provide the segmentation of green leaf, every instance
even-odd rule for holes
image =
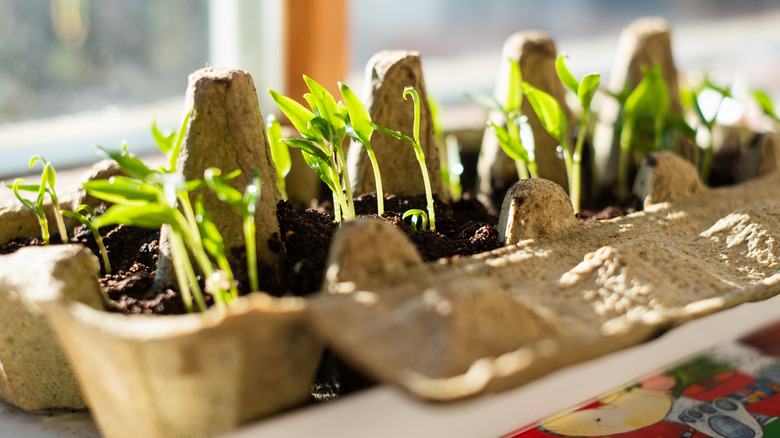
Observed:
[[[644,77],[634,90],[627,97],[624,108],[627,114],[636,117],[643,115],[651,115],[655,116],[663,114],[668,108],[669,104],[669,100],[668,89],[661,75],[660,66],[656,63],[652,69],[644,68],[643,73]]]
[[[496,131],[496,135],[500,146],[509,157],[514,160],[521,160],[525,162],[529,162],[529,157],[527,152],[523,147],[521,142],[517,139],[512,137],[507,130],[492,121],[489,121],[490,126]]]
[[[159,129],[157,125],[157,120],[154,120],[151,129],[153,137],[156,143],[159,150],[165,154],[166,154],[173,148],[175,139],[176,137],[176,133],[170,131],[167,135],[162,133]]]
[[[126,141],[123,145],[122,150],[110,150],[97,145],[97,149],[105,156],[115,161],[125,173],[132,177],[140,179],[146,179],[147,177],[156,172],[147,166],[139,159],[128,152]]]
[[[261,176],[258,167],[253,167],[253,178],[250,184],[248,184],[245,190],[242,201],[244,207],[248,215],[255,215],[256,207],[260,200],[261,194]]]
[[[320,178],[330,189],[334,193],[342,189],[332,178],[330,172],[331,167],[329,161],[326,159],[324,160],[317,156],[310,154],[303,150],[302,151],[303,157],[309,167],[314,170]]]
[[[270,89],[268,91],[277,105],[294,126],[301,134],[305,138],[313,140],[322,138],[317,131],[311,128],[309,122],[316,117],[314,113],[310,111],[296,101],[288,97],[282,95]]]
[[[266,117],[266,131],[271,151],[272,157],[276,167],[278,177],[284,178],[291,169],[292,164],[289,149],[285,143],[281,142],[282,136],[282,129],[280,124],[273,114],[271,114]]]
[[[304,79],[311,93],[321,117],[328,121],[333,126],[335,131],[340,131],[345,130],[345,125],[344,121],[340,115],[337,104],[333,96],[321,85],[312,79],[304,75]]]
[[[562,54],[558,56],[555,61],[555,67],[557,74],[564,86],[565,86],[573,92],[579,95],[580,84],[577,80],[571,73],[565,63],[567,56]]]
[[[171,207],[154,204],[138,205],[124,205],[116,204],[111,207],[102,215],[96,218],[93,223],[97,228],[113,225],[122,224],[147,228],[158,228],[165,224],[171,225],[174,229],[178,227],[175,215],[178,211]]]
[[[590,73],[583,77],[578,90],[578,97],[583,108],[585,109],[589,108],[597,90],[600,82],[601,76],[599,73]]]
[[[134,179],[116,176],[106,180],[94,180],[86,182],[82,184],[87,193],[99,199],[114,203],[135,206],[142,206],[157,203],[161,194],[158,188],[151,184]]]
[[[35,205],[29,200],[21,196],[19,192],[23,179],[19,178],[11,186],[16,197],[23,205],[37,214],[38,212]],[[40,185],[35,185],[35,190],[29,190],[37,193],[40,189]]]
[[[765,92],[761,90],[753,90],[752,94],[754,98],[760,106],[762,110],[765,114],[769,116],[776,121],[780,121],[776,112],[772,101],[769,95]]]
[[[208,168],[204,173],[204,179],[207,185],[217,196],[220,200],[230,205],[234,208],[240,211],[244,209],[242,204],[243,196],[238,190],[224,182],[220,177],[221,173],[219,169],[215,168]]]
[[[190,116],[191,116],[195,108],[190,108],[184,116],[181,125],[170,150],[166,152],[162,151],[167,154],[169,163],[168,170],[172,172],[176,170],[176,163],[180,154],[183,141],[186,134],[186,130],[189,123]]]
[[[332,144],[336,141],[335,137],[336,133],[335,127],[326,119],[322,117],[317,116],[310,121],[310,126],[317,130],[321,136],[323,138],[327,141]]]
[[[310,155],[314,156],[320,160],[325,162],[329,162],[329,156],[317,145],[307,140],[298,139],[294,138],[288,139],[282,139],[282,141],[290,147],[294,147],[300,149]]]
[[[520,111],[523,99],[522,84],[522,74],[519,63],[511,59],[508,59],[510,69],[508,89],[505,103],[503,107],[503,113],[508,114],[514,111]]]
[[[351,89],[343,83],[339,83],[340,91],[349,116],[349,124],[361,143],[365,145],[370,144],[371,137],[373,133],[373,129],[371,117],[368,111],[364,105]]]
[[[195,210],[196,220],[201,237],[204,249],[213,257],[218,260],[226,258],[225,253],[225,247],[223,238],[210,215],[205,208],[202,197],[198,197],[195,203]]]
[[[504,108],[498,100],[491,96],[480,94],[475,94],[464,92],[463,96],[476,103],[480,105],[489,109],[499,111],[503,113],[504,112]]]
[[[539,118],[546,131],[562,145],[566,143],[566,136],[568,132],[568,122],[559,103],[550,95],[542,90],[536,89],[526,82],[523,82],[523,89],[536,114]]]

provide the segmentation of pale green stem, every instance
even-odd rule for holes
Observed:
[[[623,124],[623,126],[620,138],[620,154],[618,180],[619,200],[626,200],[629,194],[628,179],[630,159],[631,144],[633,137],[634,122],[633,118],[627,118]]]
[[[336,146],[336,150],[341,166],[342,172],[346,194],[346,199],[348,207],[349,213],[345,218],[346,220],[350,220],[355,218],[355,212],[354,201],[352,193],[351,184],[347,165],[346,164],[346,160],[343,154],[343,149],[341,146],[340,142]]]
[[[430,227],[431,231],[436,229],[435,220],[434,203],[432,195],[432,191],[424,155],[421,149],[417,153],[419,163],[421,168],[426,193],[427,205]],[[418,147],[419,149],[419,142]]]
[[[102,238],[99,233],[95,233],[94,236],[99,249],[103,262],[106,274],[111,274],[112,272],[111,266],[107,252],[103,242]]]
[[[188,195],[185,193],[179,197],[186,220],[181,220],[179,225],[186,234],[186,243],[195,258],[202,273],[206,279],[211,279],[214,273],[214,268],[203,246],[202,240],[198,231],[197,222]],[[214,298],[214,304],[220,307],[225,304],[224,295],[225,291],[220,288],[211,292]]]
[[[205,311],[206,307],[197,279],[189,260],[187,249],[181,237],[177,231],[172,231],[169,237],[172,249],[172,258],[183,302],[187,312],[193,312],[193,298],[198,307],[199,311]]]
[[[518,177],[519,180],[528,179],[530,175],[529,176],[529,171],[528,167],[524,161],[522,160],[514,160],[515,166],[517,171]]]
[[[256,227],[253,215],[247,215],[244,220],[244,227],[245,245],[246,249],[248,274],[251,291],[259,291],[259,283],[257,267],[257,254],[255,234],[256,234]]]
[[[64,243],[68,243],[69,241],[66,228],[61,214],[59,213],[60,207],[58,200],[56,196],[50,193],[50,197],[51,197],[54,208],[54,212],[55,220],[63,244]]]
[[[384,197],[381,177],[380,172],[376,158],[373,150],[369,144],[364,146],[367,151],[372,166],[375,179],[375,183],[377,191],[377,207],[378,215],[381,216],[384,212]]]
[[[531,178],[539,178],[538,173],[537,166],[535,162],[536,161],[530,161],[528,164],[528,168],[530,175]]]

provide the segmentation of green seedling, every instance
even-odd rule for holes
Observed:
[[[48,161],[38,156],[34,156],[28,165],[32,169],[36,163],[40,161],[44,167],[41,176],[41,182],[38,184],[20,184],[24,180],[19,178],[12,184],[6,186],[12,188],[15,195],[20,202],[26,207],[35,213],[38,219],[41,232],[41,237],[44,244],[50,244],[50,236],[44,204],[46,194],[48,194],[51,201],[54,207],[54,212],[55,221],[63,243],[68,243],[68,236],[60,210],[59,200],[55,190],[56,180],[56,172],[53,165]],[[22,196],[20,191],[32,192],[37,194],[35,202],[30,201]]]
[[[60,213],[64,216],[75,219],[88,228],[91,232],[95,240],[102,258],[105,273],[109,275],[112,273],[112,269],[106,249],[99,231],[93,222],[96,217],[94,210],[89,205],[83,204],[74,209],[76,211],[60,210]],[[82,210],[86,215],[82,214]]]
[[[219,269],[214,271],[207,279],[207,290],[216,291],[223,293],[222,301],[227,302],[238,297],[238,292],[235,285],[234,276],[227,257],[223,238],[213,220],[211,216],[206,209],[202,196],[198,196],[195,203],[195,219],[198,226],[198,230],[203,243],[203,247],[206,251],[213,259]],[[255,288],[252,290],[259,290]]]
[[[619,195],[620,199],[627,199],[629,192],[629,183],[628,179],[631,153],[640,150],[640,144],[637,140],[636,132],[639,122],[650,118],[653,122],[654,144],[651,150],[664,150],[664,133],[667,127],[668,113],[670,102],[668,87],[663,79],[660,65],[655,64],[653,68],[643,68],[643,78],[636,88],[627,95],[623,108],[623,118],[620,137],[620,156],[618,173]]]
[[[601,76],[598,72],[587,74],[578,81],[571,73],[565,63],[566,55],[560,55],[556,58],[555,65],[556,71],[562,83],[570,90],[577,95],[582,111],[577,139],[570,160],[567,166],[571,197],[575,212],[579,212],[581,193],[581,185],[582,159],[584,143],[592,112],[591,104],[599,85]]]
[[[272,98],[303,138],[290,138],[281,140],[289,146],[301,149],[306,162],[320,177],[333,193],[335,218],[339,222],[353,219],[355,215],[349,176],[343,152],[342,143],[347,134],[347,127],[345,121],[347,117],[347,109],[342,105],[337,104],[332,95],[319,84],[310,78],[303,76],[310,92],[303,96],[311,108],[308,109],[294,100],[269,89]]]
[[[691,89],[690,94],[689,103],[697,117],[699,122],[699,128],[701,135],[695,135],[696,143],[698,147],[696,160],[699,164],[699,169],[700,179],[706,184],[709,180],[710,173],[714,156],[714,139],[713,130],[724,102],[732,96],[731,91],[728,87],[721,87],[713,83],[709,77],[705,77],[700,85]],[[703,93],[709,93],[716,96],[717,102],[710,108],[703,108],[701,100]],[[698,150],[703,151],[703,156],[699,157]]]
[[[780,117],[778,117],[775,106],[772,101],[771,97],[766,92],[762,90],[754,89],[751,93],[753,97],[759,105],[764,113],[765,114],[772,119],[775,123],[780,124]]]
[[[429,104],[431,112],[431,117],[434,130],[434,137],[440,157],[442,182],[448,186],[453,200],[459,200],[462,196],[463,191],[460,177],[463,171],[463,168],[460,153],[460,145],[456,137],[451,134],[445,137],[443,127],[441,121],[439,104],[429,96]]]
[[[115,204],[92,222],[97,227],[122,224],[151,228],[167,227],[170,231],[169,237],[175,274],[185,307],[189,311],[206,309],[205,301],[190,254],[206,282],[206,291],[213,295],[215,304],[221,308],[233,294],[232,285],[215,279],[233,274],[225,273],[221,266],[214,266],[204,245],[212,245],[218,239],[210,234],[205,240],[201,234],[206,214],[201,214],[200,224],[188,194],[207,186],[203,180],[185,181],[183,176],[174,170],[189,117],[188,113],[178,133],[173,136],[155,135],[159,148],[169,156],[168,169],[152,169],[128,151],[125,143],[120,151],[97,147],[100,152],[115,161],[127,176],[123,177],[118,176],[105,180],[93,180],[83,184],[87,192],[97,198]],[[223,181],[238,174],[234,172],[225,176]]]
[[[464,170],[464,167],[461,160],[460,150],[461,150],[459,142],[455,135],[450,134],[445,137],[446,159],[446,181],[448,182],[453,199],[457,200],[462,197],[463,191],[461,180],[461,176]]]
[[[580,210],[581,183],[580,179],[581,153],[577,154],[577,150],[572,148],[568,130],[568,121],[566,116],[557,100],[549,94],[532,86],[524,81],[523,89],[534,111],[545,129],[553,138],[559,142],[558,151],[562,156],[566,167],[569,190],[569,195],[576,215]]]
[[[405,220],[408,218],[410,218],[412,228],[416,231],[427,229],[429,222],[428,216],[424,210],[418,209],[410,209],[403,213],[402,219]]]
[[[255,168],[252,182],[248,184],[243,194],[219,178],[221,172],[215,168],[209,168],[204,173],[204,179],[209,188],[217,195],[219,199],[226,203],[242,215],[243,231],[247,257],[247,269],[251,291],[259,291],[259,283],[257,265],[256,228],[255,219],[256,208],[260,199],[261,191],[261,183],[259,170]],[[217,257],[212,252],[212,256]]]
[[[267,136],[271,151],[272,157],[276,167],[277,177],[277,185],[284,199],[287,200],[286,183],[285,179],[291,170],[292,163],[288,147],[286,143],[282,141],[282,129],[280,124],[274,115],[270,114],[265,118]]]
[[[343,83],[339,83],[340,92],[347,110],[346,128],[348,133],[354,140],[363,145],[366,150],[373,169],[377,193],[377,214],[381,216],[384,212],[384,194],[382,184],[380,171],[376,157],[371,145],[371,140],[374,130],[374,125],[370,115],[364,105],[357,97],[354,92]]]
[[[406,87],[403,93],[403,97],[406,101],[411,96],[414,106],[413,138],[396,131],[374,124],[374,128],[390,135],[396,138],[406,141],[411,144],[415,152],[417,160],[420,166],[425,189],[428,215],[430,223],[430,229],[436,230],[434,204],[431,186],[424,153],[420,141],[419,133],[420,129],[421,105],[419,94],[413,87]]]
[[[496,136],[501,148],[515,163],[519,179],[526,179],[530,177],[538,177],[537,166],[534,153],[535,147],[534,138],[527,117],[522,114],[523,92],[522,83],[523,85],[522,73],[518,62],[511,59],[507,59],[510,74],[507,86],[507,94],[503,104],[493,97],[465,93],[466,97],[490,109],[500,112],[504,117],[506,123],[505,127],[492,120],[488,121],[488,125],[496,132]]]

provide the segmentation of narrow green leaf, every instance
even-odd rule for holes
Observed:
[[[170,207],[155,204],[137,205],[124,205],[116,204],[111,207],[103,214],[95,219],[93,223],[97,228],[113,225],[122,224],[147,228],[159,228],[165,223],[177,228],[175,215],[176,210]]]
[[[765,92],[761,90],[753,90],[752,94],[754,98],[760,106],[762,110],[765,114],[769,116],[776,121],[780,121],[777,114],[772,101],[769,95]]]
[[[528,154],[523,147],[521,142],[517,139],[512,137],[507,130],[492,121],[489,121],[490,126],[496,131],[496,135],[500,146],[509,157],[514,160],[521,160],[525,162],[529,162],[529,158]]]
[[[565,138],[568,131],[568,122],[557,100],[547,93],[541,90],[535,88],[526,82],[523,82],[523,89],[536,114],[547,132],[554,138],[559,141],[562,145],[566,143]]]
[[[476,94],[465,92],[464,91],[463,96],[476,103],[480,105],[489,109],[499,111],[503,113],[504,112],[504,108],[498,100],[491,96],[480,94]]]
[[[195,203],[195,208],[196,220],[204,248],[210,255],[216,259],[225,259],[225,247],[223,238],[213,220],[208,212],[205,208],[202,197],[198,197]]]
[[[123,145],[122,150],[113,150],[104,148],[100,146],[96,146],[99,151],[105,156],[116,161],[122,170],[130,176],[139,179],[145,179],[151,174],[156,172],[147,166],[139,159],[128,152],[126,142]]]
[[[281,142],[282,136],[282,130],[281,125],[273,114],[271,114],[266,117],[266,131],[272,155],[277,171],[277,175],[282,178],[286,176],[291,169],[291,159],[289,149],[285,143]]]
[[[316,117],[314,113],[310,111],[296,101],[288,97],[282,95],[270,89],[268,91],[277,105],[298,131],[307,139],[317,139],[322,137],[315,130],[310,127],[309,122]]]
[[[127,205],[142,206],[149,204],[157,203],[160,192],[154,185],[137,180],[118,176],[105,180],[94,180],[86,182],[82,184],[87,193],[99,199],[114,203]]]
[[[307,140],[298,139],[294,138],[288,139],[282,139],[282,141],[290,147],[294,147],[300,149],[310,155],[314,156],[320,160],[326,162],[330,161],[328,155],[317,145]]]
[[[508,114],[514,111],[520,111],[523,99],[522,84],[523,81],[522,74],[519,63],[511,59],[507,59],[510,67],[508,90],[505,103],[503,109],[504,114]]]
[[[240,211],[243,209],[242,198],[243,200],[243,195],[233,187],[225,183],[220,177],[221,173],[219,169],[215,168],[208,168],[204,173],[204,179],[207,185],[217,196],[220,200],[230,205],[234,208]]]
[[[577,80],[571,73],[565,63],[567,56],[562,54],[558,56],[555,61],[555,67],[557,74],[564,86],[565,86],[573,92],[579,95],[580,84]]]
[[[600,82],[601,76],[599,73],[590,73],[583,77],[578,90],[578,97],[583,108],[589,108],[597,90]]]
[[[176,135],[176,133],[172,132],[167,133],[169,134],[163,134],[160,130],[157,125],[157,120],[154,120],[151,129],[153,137],[156,143],[159,150],[165,154],[167,154],[173,147]]]
[[[308,153],[303,149],[302,152],[304,159],[311,169],[313,169],[324,183],[329,187],[331,191],[335,193],[341,189],[340,185],[337,185],[330,175],[330,162],[326,159],[324,160],[317,156]]]
[[[15,180],[14,184],[11,186],[16,197],[23,205],[37,214],[38,212],[35,205],[29,200],[21,196],[19,192],[23,179],[19,178],[19,179]],[[35,190],[29,190],[31,191],[38,192],[40,189],[40,185],[35,185]]]
[[[330,123],[334,127],[335,131],[340,131],[345,129],[345,125],[344,121],[340,115],[337,104],[333,96],[321,85],[312,79],[304,75],[304,80],[312,94],[314,101],[316,102],[319,115]]]
[[[339,83],[340,91],[349,116],[349,124],[352,128],[360,141],[363,145],[370,144],[371,137],[373,133],[373,129],[371,117],[364,105],[351,89],[343,83]]]
[[[180,155],[183,142],[189,122],[190,117],[195,109],[191,107],[184,116],[178,132],[176,135],[171,148],[168,152],[163,151],[168,157],[169,164],[167,169],[173,173],[176,169],[176,163]]]

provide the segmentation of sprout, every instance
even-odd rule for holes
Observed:
[[[412,228],[416,231],[423,230],[427,228],[429,223],[429,218],[425,211],[420,209],[410,209],[403,213],[402,219],[406,220],[407,218],[411,217],[411,224]]]
[[[591,104],[599,85],[600,81],[601,75],[597,73],[591,73],[586,75],[579,81],[571,74],[565,63],[566,55],[559,55],[556,60],[555,65],[557,73],[563,84],[569,89],[576,94],[580,103],[582,111],[577,139],[567,171],[569,175],[569,183],[572,202],[576,213],[580,212],[581,187],[582,157],[585,137],[590,120],[591,112]]]
[[[627,95],[624,105],[624,114],[620,139],[621,148],[619,165],[618,182],[619,197],[624,200],[629,194],[628,181],[630,153],[638,148],[635,138],[636,130],[641,117],[649,117],[653,119],[654,133],[654,150],[661,150],[663,146],[663,134],[665,130],[668,117],[668,110],[670,102],[668,88],[662,76],[660,65],[656,63],[652,69],[643,68],[643,79],[631,93]]]
[[[338,105],[332,95],[313,79],[303,76],[310,91],[304,97],[312,110],[306,108],[294,100],[269,89],[272,98],[303,138],[290,138],[281,140],[289,146],[301,149],[305,160],[331,190],[333,194],[335,216],[337,221],[354,219],[355,215],[349,176],[343,152],[342,144],[347,132],[346,122],[347,110],[343,105]],[[342,179],[345,185],[342,189]]]
[[[403,92],[403,96],[406,101],[411,95],[414,105],[414,113],[413,138],[396,131],[374,124],[374,128],[390,135],[396,138],[406,141],[411,144],[415,152],[416,157],[421,169],[425,190],[427,203],[427,207],[431,230],[436,230],[435,219],[434,205],[431,186],[424,153],[421,146],[419,137],[421,110],[420,103],[420,98],[418,93],[413,87],[406,87]]]
[[[12,184],[6,186],[12,188],[15,196],[23,205],[35,213],[38,219],[41,232],[41,237],[44,244],[50,244],[50,235],[48,227],[48,221],[45,213],[44,200],[47,193],[54,207],[54,216],[61,239],[63,243],[68,243],[68,236],[60,210],[59,200],[55,190],[56,180],[56,172],[53,165],[42,157],[34,156],[29,163],[29,167],[32,169],[35,163],[40,161],[44,167],[41,176],[41,180],[40,184],[20,184],[24,180],[19,178]],[[25,191],[37,193],[36,201],[34,203],[21,195],[19,191]]]
[[[255,219],[256,207],[260,199],[261,191],[261,183],[259,169],[254,169],[252,182],[248,184],[243,195],[237,190],[224,182],[227,178],[219,179],[221,172],[215,168],[209,168],[204,173],[204,179],[209,188],[224,202],[240,213],[242,217],[244,238],[247,257],[247,269],[251,291],[259,291],[259,282],[257,268],[256,230]],[[227,268],[222,266],[223,271],[228,272]]]
[[[534,153],[535,143],[527,117],[522,114],[523,92],[522,83],[522,73],[518,62],[507,58],[509,69],[509,81],[507,85],[507,92],[504,105],[492,97],[465,93],[466,97],[490,109],[500,112],[504,117],[506,123],[505,127],[492,120],[488,121],[488,126],[495,130],[499,145],[506,154],[514,161],[519,179],[526,179],[530,177],[538,177],[537,166]]]
[[[102,258],[105,273],[110,275],[112,270],[108,255],[98,228],[97,228],[92,221],[97,217],[94,211],[89,205],[83,204],[78,206],[75,211],[61,210],[60,213],[65,216],[75,219],[88,228],[91,232],[95,240]],[[86,216],[80,213],[82,211],[86,212]]]
[[[340,92],[344,100],[348,115],[346,122],[347,133],[356,141],[363,145],[367,152],[372,166],[375,179],[377,198],[377,214],[381,216],[384,212],[384,196],[380,172],[375,154],[370,143],[372,135],[374,131],[374,126],[369,113],[363,104],[357,97],[352,90],[348,88],[345,84],[339,83]]]
[[[282,132],[281,125],[273,114],[266,116],[266,131],[271,152],[272,158],[275,164],[277,175],[277,185],[284,199],[287,200],[286,183],[285,179],[291,170],[292,164],[289,150],[287,144],[282,141]]]

